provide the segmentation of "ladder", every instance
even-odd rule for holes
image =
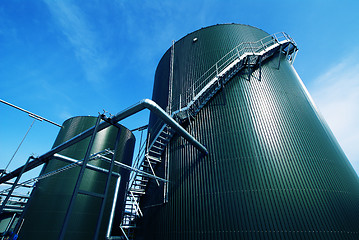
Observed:
[[[184,96],[180,95],[172,101],[172,117],[182,123],[189,118],[195,116],[220,89],[241,70],[245,68],[251,69],[260,68],[263,61],[273,56],[278,51],[285,54],[287,58],[292,64],[295,58],[297,50],[297,46],[293,39],[286,33],[282,32],[276,34],[270,35],[256,42],[246,42],[239,45],[230,51],[218,61],[193,83]],[[133,239],[136,226],[136,218],[144,216],[138,204],[142,196],[146,194],[146,188],[149,181],[149,177],[136,172],[131,174],[127,190],[127,194],[125,199],[122,222],[120,226],[126,240]],[[137,162],[135,168],[142,170],[155,175],[154,169],[162,160],[162,155],[175,132],[166,124],[159,122],[158,132],[153,139],[151,144],[149,144],[144,157]]]
[[[106,202],[110,184],[114,166],[115,159],[115,155],[119,141],[121,136],[119,130],[116,139],[115,146],[115,150],[113,154],[107,176],[105,185],[105,189],[103,193],[91,192],[80,189],[80,186],[83,179],[84,174],[91,157],[90,153],[97,133],[98,127],[103,116],[99,115],[96,122],[93,134],[92,134],[80,171],[71,198],[65,217],[61,230],[59,237],[59,240],[65,239],[65,235],[74,206],[76,198],[79,194],[86,195],[97,198],[101,199],[101,206],[94,235],[92,239],[97,240],[99,236],[99,233]]]
[[[1,203],[4,204],[3,212],[1,214],[5,211],[13,212],[17,212],[17,222],[14,228],[14,232],[18,233],[19,232],[24,221],[24,213],[28,206],[28,200],[30,197],[30,192],[26,195],[16,194],[12,193],[14,188],[23,187],[30,188],[32,192],[32,190],[38,181],[55,175],[63,172],[73,168],[82,165],[83,160],[78,160],[67,158],[71,160],[69,165],[63,167],[31,179],[25,181],[21,183],[17,183],[22,174],[19,175],[14,183],[9,183],[13,186],[7,189],[0,191],[0,196],[10,196],[7,202],[6,199]],[[111,163],[111,159],[104,156],[114,155],[114,151],[107,149],[104,150],[93,154],[89,158],[89,162],[96,160],[105,158],[110,160],[107,162]],[[107,170],[89,165],[90,169],[92,169],[108,174]],[[59,156],[61,156],[60,160],[64,161],[64,156],[55,153],[54,157],[58,159]],[[29,159],[34,159],[34,157],[30,156]],[[23,168],[24,170],[26,167],[26,163]]]

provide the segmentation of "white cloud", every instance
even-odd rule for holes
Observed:
[[[101,54],[101,46],[99,45],[101,42],[95,31],[91,30],[91,24],[87,21],[86,16],[78,7],[73,4],[63,1],[45,1],[51,13],[60,27],[63,33],[67,38],[74,50],[76,56],[81,63],[86,74],[87,80],[94,82],[98,82],[101,78],[102,71],[107,68],[108,64],[106,57]]]
[[[359,60],[355,56],[359,52],[356,52],[340,61],[333,67],[315,79],[310,89],[311,94],[315,102],[337,139],[358,174],[359,174],[359,149],[357,145],[359,142],[359,127],[358,123],[359,115]]]

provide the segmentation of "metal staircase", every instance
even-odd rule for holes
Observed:
[[[293,39],[286,33],[282,32],[276,34],[270,35],[256,42],[246,42],[239,45],[229,52],[217,62],[199,78],[198,78],[186,92],[184,96],[180,95],[171,102],[171,108],[175,110],[172,113],[172,117],[182,122],[191,117],[195,116],[218,91],[237,73],[242,69],[247,68],[252,71],[257,68],[260,69],[263,61],[271,57],[278,52],[284,53],[286,57],[291,63],[294,61],[297,50],[297,46]],[[139,206],[139,202],[141,198],[146,192],[146,188],[150,178],[138,172],[132,172],[130,177],[121,226],[121,229],[124,234],[124,239],[128,240],[133,238],[134,230],[136,227],[136,217],[142,217],[143,214]],[[153,138],[149,134],[148,139],[153,139],[150,145],[148,143],[143,158],[139,158],[135,168],[156,176],[154,169],[162,161],[161,157],[174,133],[167,124],[161,121],[153,128],[157,135]],[[156,179],[158,186],[159,184],[158,179]],[[278,66],[279,68],[280,58],[279,60]]]
[[[173,112],[172,116],[182,121],[191,116],[195,116],[218,91],[237,73],[241,70],[247,68],[251,71],[257,68],[261,69],[261,65],[263,61],[271,57],[279,51],[285,54],[286,57],[292,64],[295,58],[297,50],[297,46],[293,39],[288,34],[281,32],[266,37],[256,42],[245,42],[240,44],[229,52],[218,61],[193,83],[191,87],[185,92],[184,96],[179,95],[177,99],[174,99],[173,108],[177,110]],[[279,56],[278,68],[280,63],[280,58]]]
[[[150,179],[149,175],[145,175],[140,172],[132,172],[130,178],[127,195],[126,196],[122,222],[120,227],[126,239],[128,240],[133,238],[134,230],[136,227],[136,222],[135,224],[136,217],[142,217],[143,214],[139,206],[139,201],[141,197],[146,193],[146,187]],[[158,132],[151,144],[147,144],[147,148],[145,150],[144,156],[140,162],[139,160],[135,168],[140,170],[151,175],[156,176],[154,169],[162,161],[162,157],[161,157],[174,133],[174,131],[166,124],[161,125],[162,121],[159,121],[157,125],[161,127]],[[159,186],[161,179],[157,178],[155,180]],[[147,138],[150,139],[150,136]]]

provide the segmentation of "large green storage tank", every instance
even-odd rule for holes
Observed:
[[[81,167],[75,167],[39,181],[31,196],[28,208],[25,215],[25,220],[19,235],[19,239],[58,239],[60,234],[64,219],[74,188]],[[94,235],[101,205],[101,198],[79,194],[76,199],[75,205],[71,215],[69,224],[66,232],[65,239],[92,239]],[[122,126],[118,128],[111,126],[98,132],[92,148],[91,153],[97,153],[106,149],[115,150],[116,134],[120,134],[120,139],[117,146],[116,161],[131,165],[135,140],[134,136],[131,131]],[[95,125],[97,118],[87,116],[70,118],[63,123],[63,127],[59,133],[53,147],[57,146]],[[82,190],[103,194],[105,189],[107,174],[101,173],[86,168],[80,188]],[[129,177],[129,171],[115,167],[113,170],[121,175],[117,204],[117,215],[115,215],[114,226],[119,226],[121,219],[120,213],[123,205],[127,182]],[[105,236],[107,228],[115,190],[117,177],[112,176],[111,183],[100,230],[99,239],[105,239]],[[83,140],[60,152],[59,154],[79,160],[84,158],[88,145],[90,141],[90,137]],[[48,173],[61,168],[69,164],[56,159],[52,159],[43,167],[42,174]],[[100,160],[93,160],[89,163],[102,168],[109,169],[109,164]],[[119,234],[120,229],[114,229],[113,233]]]
[[[137,239],[217,239],[359,239],[359,178],[324,121],[316,109],[299,76],[284,55],[280,56],[279,52],[262,63],[261,70],[257,69],[252,72],[245,69],[236,74],[205,106],[190,123],[186,123],[185,128],[209,149],[209,156],[203,156],[192,146],[175,135],[172,139],[161,165],[157,166],[156,174],[162,177],[169,176],[168,199],[164,195],[164,187],[157,187],[155,181],[149,184],[146,195],[142,198],[140,204],[145,216],[138,220]],[[178,105],[177,101],[202,74],[228,52],[241,43],[258,41],[269,34],[260,29],[245,25],[235,24],[224,24],[204,28],[189,34],[175,43],[173,50],[169,49],[159,63],[156,71],[153,94],[153,99],[165,109],[168,105],[168,99],[172,99],[172,105]],[[153,131],[157,118],[151,114],[149,132]],[[171,88],[171,55],[173,59],[173,83]]]

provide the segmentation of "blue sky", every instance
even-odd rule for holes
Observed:
[[[357,13],[359,1],[317,1],[238,1],[140,1],[136,0],[68,1],[13,0],[0,2],[0,98],[61,124],[66,118],[82,115],[95,115],[104,109],[113,114],[145,98],[151,98],[153,79],[156,66],[162,55],[171,45],[172,40],[178,40],[185,35],[200,28],[221,23],[239,23],[252,25],[264,30],[271,34],[283,31],[291,35],[300,47],[294,66],[308,89],[319,109],[326,119],[355,169],[359,174],[359,150],[357,146],[359,139],[359,57],[359,20]],[[0,168],[4,168],[33,120],[24,113],[0,103],[0,151],[1,157]],[[58,132],[59,128],[44,122],[36,122],[9,168],[10,171],[23,164],[30,154],[41,155],[50,149]],[[149,112],[144,112],[121,123],[130,129],[146,124]]]

